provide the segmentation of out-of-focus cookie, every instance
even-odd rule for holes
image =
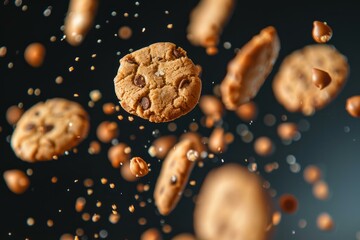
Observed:
[[[234,110],[242,104],[246,103],[255,97],[271,71],[280,51],[280,41],[276,30],[273,26],[269,26],[261,30],[259,34],[255,36],[241,48],[233,60],[228,63],[227,69],[227,73],[220,85],[222,100],[225,106],[229,110]]]
[[[194,227],[196,235],[199,239],[210,240],[263,240],[268,239],[271,234],[271,227],[273,206],[271,199],[267,193],[263,188],[261,178],[254,173],[249,172],[247,168],[235,163],[229,163],[211,171],[206,177],[202,185],[198,196],[196,202],[194,213]]]
[[[66,41],[73,46],[77,46],[82,43],[86,35],[91,28],[93,24],[99,3],[98,0],[70,0],[67,15],[65,19],[64,26],[64,32],[66,36]]]
[[[36,104],[26,111],[19,120],[12,135],[11,141],[11,145],[16,155],[24,161],[32,162],[48,160],[51,160],[55,157],[76,146],[87,136],[89,128],[89,116],[82,106],[78,103],[61,98],[54,98]]]
[[[115,91],[118,98],[123,109],[132,114],[156,123],[172,121],[189,112],[195,107],[199,100],[202,86],[199,76],[199,70],[187,55],[186,51],[172,43],[168,42],[155,43],[126,55],[120,61],[120,66],[117,74],[114,80]]]
[[[190,19],[189,24],[187,28],[187,38],[193,45],[208,48],[216,47],[218,45],[219,39],[224,27],[229,20],[232,14],[235,7],[236,1],[234,0],[201,0],[198,4],[192,11],[190,15]]]
[[[154,196],[155,204],[160,214],[164,215],[168,215],[176,206],[180,199],[183,191],[188,181],[191,172],[194,166],[195,162],[188,159],[187,154],[190,150],[196,149],[196,145],[195,142],[188,139],[184,139],[177,143],[173,148],[168,154],[165,159],[163,163],[159,177],[158,177],[154,191]]]
[[[279,70],[275,76],[272,85],[274,94],[279,103],[291,112],[302,112],[305,116],[313,115],[316,111],[321,109],[328,105],[341,91],[346,83],[349,72],[349,66],[346,57],[339,52],[336,48],[330,45],[322,44],[307,45],[303,49],[296,50],[286,57],[281,64]],[[320,69],[327,72],[331,77],[331,82],[326,88],[322,89],[317,88],[312,81],[312,68]]]

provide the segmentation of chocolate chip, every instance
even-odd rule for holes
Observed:
[[[142,75],[136,75],[133,81],[134,84],[139,87],[143,88],[145,85],[146,84],[145,79]]]
[[[45,125],[44,129],[45,131],[45,133],[50,132],[54,127],[54,125]]]
[[[126,62],[130,63],[131,64],[137,64],[137,63],[134,58],[128,57],[130,58],[126,58]]]
[[[181,81],[179,85],[179,87],[180,89],[185,87],[189,85],[190,84],[190,80],[186,79],[185,79],[181,80]]]
[[[35,128],[35,124],[31,123],[30,123],[26,125],[25,128],[26,131],[29,131]]]
[[[328,42],[331,38],[333,33],[331,28],[328,26],[326,22],[315,21],[313,22],[313,26],[312,35],[314,40],[319,43],[324,43]]]
[[[40,114],[39,110],[38,112],[37,110],[35,113],[35,116],[39,116]]]
[[[148,109],[150,106],[150,101],[148,97],[143,97],[141,100],[141,105],[143,109],[144,110]]]
[[[313,68],[312,71],[312,81],[316,87],[318,87],[320,90],[326,87],[330,84],[331,80],[331,78],[329,74],[325,71],[315,68]]]
[[[179,50],[175,49],[173,51],[174,56],[177,58],[183,57],[183,55]]]
[[[176,184],[177,180],[177,177],[174,175],[172,175],[170,181],[171,179],[171,184]]]

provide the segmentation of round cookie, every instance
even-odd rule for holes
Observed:
[[[189,112],[195,107],[199,100],[202,86],[199,76],[199,70],[193,62],[187,56],[186,51],[172,43],[168,42],[155,43],[126,55],[120,61],[120,66],[117,74],[114,80],[115,91],[122,107],[127,112],[156,123],[172,121]]]
[[[36,104],[26,111],[18,122],[11,138],[11,145],[16,155],[21,159],[25,161],[31,162],[51,160],[55,157],[76,146],[87,136],[89,129],[89,117],[87,113],[80,104],[72,101],[60,98],[54,98]]]
[[[318,110],[323,108],[331,102],[341,91],[346,83],[349,72],[349,66],[346,57],[339,52],[334,46],[323,44],[312,44],[293,52],[286,57],[281,64],[279,70],[275,76],[272,85],[274,94],[278,102],[290,112],[301,112],[307,116],[313,115]],[[317,68],[327,72],[331,77],[331,83],[325,88],[320,90],[312,81],[312,68]]]
[[[194,213],[194,227],[196,235],[199,239],[210,240],[262,240],[269,239],[271,232],[272,213],[273,209],[271,198],[263,188],[261,178],[254,173],[249,172],[247,168],[235,163],[228,163],[210,172],[206,177],[202,185],[198,196],[196,202]]]
[[[280,41],[276,29],[272,26],[268,26],[260,31],[260,33],[255,36],[241,48],[234,58],[227,64],[227,73],[220,85],[220,88],[222,100],[225,106],[229,110],[236,110],[241,105],[248,102],[255,97],[273,68],[273,66],[278,57],[280,49]]]

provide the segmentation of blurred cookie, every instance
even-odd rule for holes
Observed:
[[[220,36],[226,23],[227,23],[231,16],[235,7],[236,1],[234,0],[224,0],[220,1],[216,0],[201,0],[198,4],[192,11],[190,15],[190,19],[189,24],[187,28],[187,38],[193,45],[197,46],[199,45],[206,48],[216,47],[218,44]]]
[[[206,177],[202,185],[196,201],[194,213],[194,227],[196,235],[199,239],[234,240],[267,240],[271,233],[272,209],[273,209],[271,199],[263,188],[261,178],[254,173],[249,172],[247,168],[235,163],[229,163],[211,171]]]
[[[193,62],[187,56],[186,51],[172,43],[166,42],[159,42],[143,48],[126,55],[120,60],[120,65],[117,75],[114,80],[115,91],[118,98],[123,109],[132,114],[156,123],[172,121],[189,112],[195,107],[199,100],[202,86],[199,76],[199,70]]]
[[[341,91],[346,83],[349,72],[349,66],[346,57],[339,52],[336,48],[330,45],[319,44],[305,46],[304,48],[294,51],[285,58],[280,66],[279,70],[275,76],[272,85],[274,94],[279,103],[291,112],[300,112],[308,116],[314,114],[318,110],[323,108],[331,102]],[[331,81],[327,87],[320,90],[312,81],[312,68],[320,69],[327,72],[331,77]]]
[[[93,24],[99,3],[98,0],[70,0],[67,14],[65,19],[64,28],[64,32],[66,36],[66,41],[73,46],[77,46],[82,43],[86,35],[91,28]]]
[[[39,102],[25,112],[18,122],[11,138],[11,145],[16,155],[24,161],[32,162],[48,160],[51,160],[55,157],[76,146],[87,136],[89,128],[89,118],[87,113],[80,104],[72,101],[61,98],[53,98],[43,102]]]
[[[228,63],[227,69],[227,73],[220,85],[222,100],[225,106],[229,110],[234,110],[242,104],[246,103],[255,97],[271,71],[280,51],[280,42],[275,27],[270,26],[261,30],[259,34],[255,36],[241,48],[233,60]]]
[[[161,171],[156,183],[154,192],[154,196],[155,204],[159,212],[163,215],[167,215],[175,208],[181,197],[184,189],[188,181],[191,172],[194,166],[195,162],[188,159],[187,154],[190,150],[194,150],[196,148],[196,144],[189,139],[184,139],[177,143],[168,154],[165,159],[162,166]]]

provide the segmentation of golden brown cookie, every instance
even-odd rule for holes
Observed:
[[[195,162],[188,159],[187,154],[190,150],[196,149],[196,143],[189,139],[184,139],[177,143],[173,148],[168,154],[165,159],[163,163],[159,177],[158,177],[154,191],[154,196],[155,204],[160,214],[164,215],[168,215],[176,206],[180,199],[183,191],[188,181],[191,172],[194,166]]]
[[[172,43],[166,42],[159,42],[143,48],[126,55],[120,60],[120,66],[117,74],[114,80],[115,91],[121,105],[127,112],[156,123],[172,121],[189,112],[195,107],[199,100],[201,92],[201,81],[199,77],[199,70],[189,57],[187,57],[186,51]]]
[[[199,100],[202,86],[199,76],[199,70],[189,57],[187,57],[186,51],[172,43],[168,42],[159,42],[143,48],[126,55],[120,60],[120,65],[117,75],[114,80],[115,91],[121,105],[127,112],[156,123],[172,121],[189,112],[195,107]]]
[[[255,97],[271,71],[280,51],[280,42],[276,30],[272,25],[263,29],[259,34],[255,36],[241,48],[233,60],[228,63],[227,69],[227,73],[220,85],[222,100],[228,110],[234,110],[242,104],[248,102]]]
[[[24,161],[32,162],[48,160],[51,160],[55,157],[76,146],[87,136],[89,128],[89,118],[87,113],[80,104],[72,101],[61,98],[54,98],[36,104],[26,111],[19,120],[12,135],[11,141],[11,145],[16,155]]]
[[[286,57],[281,64],[279,70],[275,76],[272,85],[274,94],[279,103],[291,112],[300,112],[308,116],[323,108],[331,102],[341,91],[346,83],[349,72],[349,66],[346,57],[339,52],[336,48],[330,45],[321,44],[307,45],[303,49],[296,50]],[[326,88],[320,89],[313,84],[312,79],[312,68],[320,69],[327,72],[331,77],[331,82]]]
[[[189,24],[187,28],[187,38],[193,45],[197,46],[201,46],[207,48],[215,47],[218,45],[219,39],[224,27],[229,20],[232,14],[235,7],[236,1],[234,0],[224,0],[220,1],[216,0],[201,0],[198,4],[192,11],[190,15]]]
[[[257,174],[249,172],[247,168],[235,163],[229,163],[211,171],[206,177],[202,185],[198,196],[196,202],[194,213],[194,227],[196,235],[199,239],[210,240],[263,240],[268,239],[271,231],[272,213],[272,203],[271,199],[263,188],[261,179]]]
[[[98,0],[70,0],[67,15],[65,19],[64,28],[64,32],[66,36],[66,41],[70,44],[74,46],[78,46],[84,39],[86,35],[91,28],[93,24],[97,12],[98,4]]]

